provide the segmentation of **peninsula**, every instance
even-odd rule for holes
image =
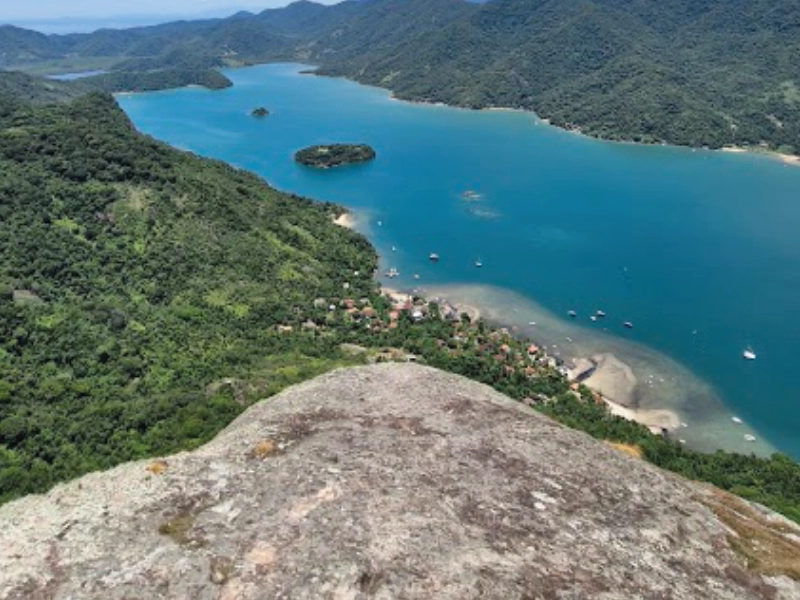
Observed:
[[[373,160],[376,156],[375,150],[370,146],[363,144],[333,144],[313,146],[299,151],[295,154],[295,160],[299,163],[308,166],[325,169]]]

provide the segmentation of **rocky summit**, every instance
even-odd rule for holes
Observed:
[[[384,364],[336,371],[290,389],[251,408],[208,445],[194,452],[129,464],[62,485],[43,496],[25,498],[0,508],[0,599],[158,599],[195,600],[316,599],[566,599],[775,600],[800,598],[800,583],[793,578],[800,553],[800,528],[771,513],[714,489],[675,477],[580,433],[562,427],[482,385],[418,365]]]

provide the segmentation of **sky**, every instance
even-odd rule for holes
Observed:
[[[27,20],[83,19],[88,17],[92,19],[142,15],[150,16],[167,15],[201,15],[210,14],[219,15],[236,12],[241,9],[255,11],[287,5],[290,0],[137,0],[133,3],[129,0],[0,0],[0,23],[6,23]],[[324,4],[332,4],[339,0],[314,0]]]

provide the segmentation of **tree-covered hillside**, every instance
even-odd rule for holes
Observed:
[[[242,410],[248,401],[344,361],[323,342],[306,343],[276,333],[276,325],[292,320],[299,309],[308,309],[316,298],[342,295],[345,284],[356,298],[374,293],[375,253],[364,238],[331,223],[334,207],[276,192],[256,177],[224,165],[182,153],[137,134],[111,97],[95,94],[64,105],[35,106],[0,98],[0,500],[45,489],[55,482],[129,459],[192,447],[208,439]],[[223,382],[230,378],[246,378],[251,386],[241,395]]]
[[[554,123],[605,138],[718,147],[729,144],[766,147],[789,153],[800,151],[800,1],[740,0],[559,0],[494,0],[480,5],[457,0],[374,0],[325,6],[306,1],[256,14],[240,13],[228,19],[176,23],[121,31],[106,30],[86,35],[46,36],[10,27],[0,28],[0,65],[22,67],[66,57],[116,58],[116,69],[138,70],[168,69],[197,70],[275,60],[299,60],[319,64],[323,73],[345,76],[392,89],[402,98],[447,102],[469,107],[510,106],[533,110]]]

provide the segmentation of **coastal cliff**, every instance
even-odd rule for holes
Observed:
[[[419,365],[383,364],[331,372],[251,407],[212,442],[194,452],[124,465],[59,486],[44,496],[30,496],[0,507],[0,600],[43,598],[226,598],[547,598],[800,599],[796,559],[800,552],[800,528],[782,518],[712,488],[673,476],[535,413],[481,384]]]

